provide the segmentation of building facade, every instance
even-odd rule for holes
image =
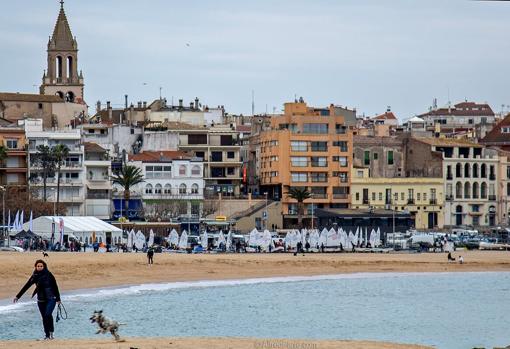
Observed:
[[[284,218],[284,227],[293,226],[297,221],[297,202],[288,196],[289,188],[305,188],[312,193],[312,198],[306,201],[305,211],[307,215],[305,219],[310,220],[311,211],[316,208],[348,208],[350,201],[350,181],[349,170],[352,163],[352,131],[345,125],[343,116],[336,112],[336,108],[332,106],[328,108],[311,108],[303,101],[291,103],[285,103],[284,115],[272,116],[270,122],[270,128],[262,131],[259,138],[260,150],[260,191],[267,194],[270,198],[281,199]]]
[[[86,191],[85,212],[85,216],[94,216],[101,219],[110,219],[112,210],[111,205],[111,194],[112,190],[111,177],[111,162],[106,150],[95,143],[84,142],[85,159],[84,157]]]
[[[27,146],[24,127],[12,126],[8,126],[0,127],[0,145],[4,146],[5,154],[5,158],[0,159],[0,186],[17,186],[26,187],[27,183],[27,159],[26,144]]]
[[[351,183],[351,207],[354,209],[369,210],[393,210],[396,212],[405,212],[410,214],[414,220],[416,229],[442,229],[444,225],[444,218],[443,214],[444,204],[444,182],[442,178],[411,178],[379,177],[370,177],[368,169],[358,168],[353,168]]]
[[[134,196],[141,197],[144,207],[146,217],[165,219],[176,218],[180,216],[195,217],[200,217],[204,193],[203,163],[201,158],[193,158],[180,151],[160,151],[156,152],[143,152],[129,156],[130,163],[141,169],[144,177],[144,182],[133,188]]]

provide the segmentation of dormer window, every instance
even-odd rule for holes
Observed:
[[[502,127],[501,130],[502,133],[510,133],[510,126],[505,126],[507,127]]]

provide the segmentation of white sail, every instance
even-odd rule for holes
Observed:
[[[377,228],[376,236],[375,247],[379,247],[381,244],[381,234],[380,227]]]
[[[176,230],[174,229],[173,228],[169,235],[168,241],[170,245],[178,246],[179,242],[179,236]]]
[[[268,229],[264,230],[262,238],[260,243],[260,247],[263,249],[267,250],[272,242],[272,236]]]
[[[258,247],[259,245],[259,232],[255,228],[249,233],[248,245],[254,247]]]
[[[143,249],[145,245],[146,241],[145,235],[139,230],[138,231],[136,234],[134,242],[136,248],[139,250]]]
[[[309,241],[311,249],[312,248],[316,248],[320,247],[319,241],[320,237],[319,233],[318,231],[314,229],[310,234]]]
[[[218,237],[217,244],[218,247],[222,245],[220,244],[223,244],[223,246],[226,246],[226,240],[224,235],[221,229]]]
[[[233,232],[229,231],[226,238],[226,249],[228,252],[231,248],[232,244],[232,233]]]
[[[133,244],[133,235],[130,233],[133,232],[134,234],[134,231],[128,231],[127,236],[127,248],[130,249],[132,248]]]
[[[183,230],[183,232],[182,232],[179,240],[179,244],[178,245],[179,249],[183,249],[183,250],[187,249],[188,243],[188,235],[186,231],[187,230]]]
[[[320,248],[322,245],[327,246],[327,240],[328,230],[325,228],[324,227],[320,234],[319,240],[318,242]]]
[[[147,245],[149,247],[151,247],[154,243],[154,233],[152,229],[151,228],[149,235],[149,239]]]
[[[201,245],[204,250],[207,250],[208,246],[208,235],[207,231],[204,231],[204,232],[201,238]]]

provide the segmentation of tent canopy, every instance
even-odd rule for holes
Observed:
[[[64,224],[64,234],[85,233],[95,233],[97,234],[105,232],[117,233],[121,233],[121,229],[120,229],[97,218],[92,216],[67,216],[63,217],[57,216],[41,216],[33,220],[33,231],[37,234],[51,234],[53,230],[52,227],[53,221],[55,225],[55,232],[58,233],[60,229],[59,228],[60,220],[62,217]],[[28,223],[23,225],[25,230],[28,230]]]
[[[17,233],[14,237],[17,239],[34,239],[39,238],[39,236],[35,234],[29,230],[29,231],[22,230],[21,232]]]

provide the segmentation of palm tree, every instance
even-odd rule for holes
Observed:
[[[308,188],[295,188],[297,187],[289,189],[288,193],[287,193],[289,197],[296,200],[298,204],[298,224],[299,228],[303,228],[302,225],[302,221],[304,213],[304,206],[303,202],[308,199],[311,198],[311,193],[306,189]]]
[[[130,192],[130,188],[140,183],[144,182],[143,174],[141,169],[135,166],[131,165],[124,165],[119,172],[114,174],[111,178],[114,184],[118,184],[120,186],[124,189],[124,198],[125,212],[127,213],[129,206]]]
[[[55,167],[56,161],[55,163],[54,155],[52,151],[48,146],[44,145],[40,145],[36,148],[38,152],[35,155],[35,164],[42,169],[43,185],[43,201],[46,202],[47,200],[47,178],[54,175]]]
[[[4,162],[4,160],[8,157],[7,150],[8,152],[8,148],[6,146],[2,145],[0,145],[0,163],[2,166],[3,168]]]
[[[69,155],[70,150],[69,149],[66,144],[58,144],[52,148],[52,152],[56,163],[57,169],[57,196],[56,203],[57,207],[59,205],[60,191],[61,166],[66,163],[65,162],[65,161]]]

